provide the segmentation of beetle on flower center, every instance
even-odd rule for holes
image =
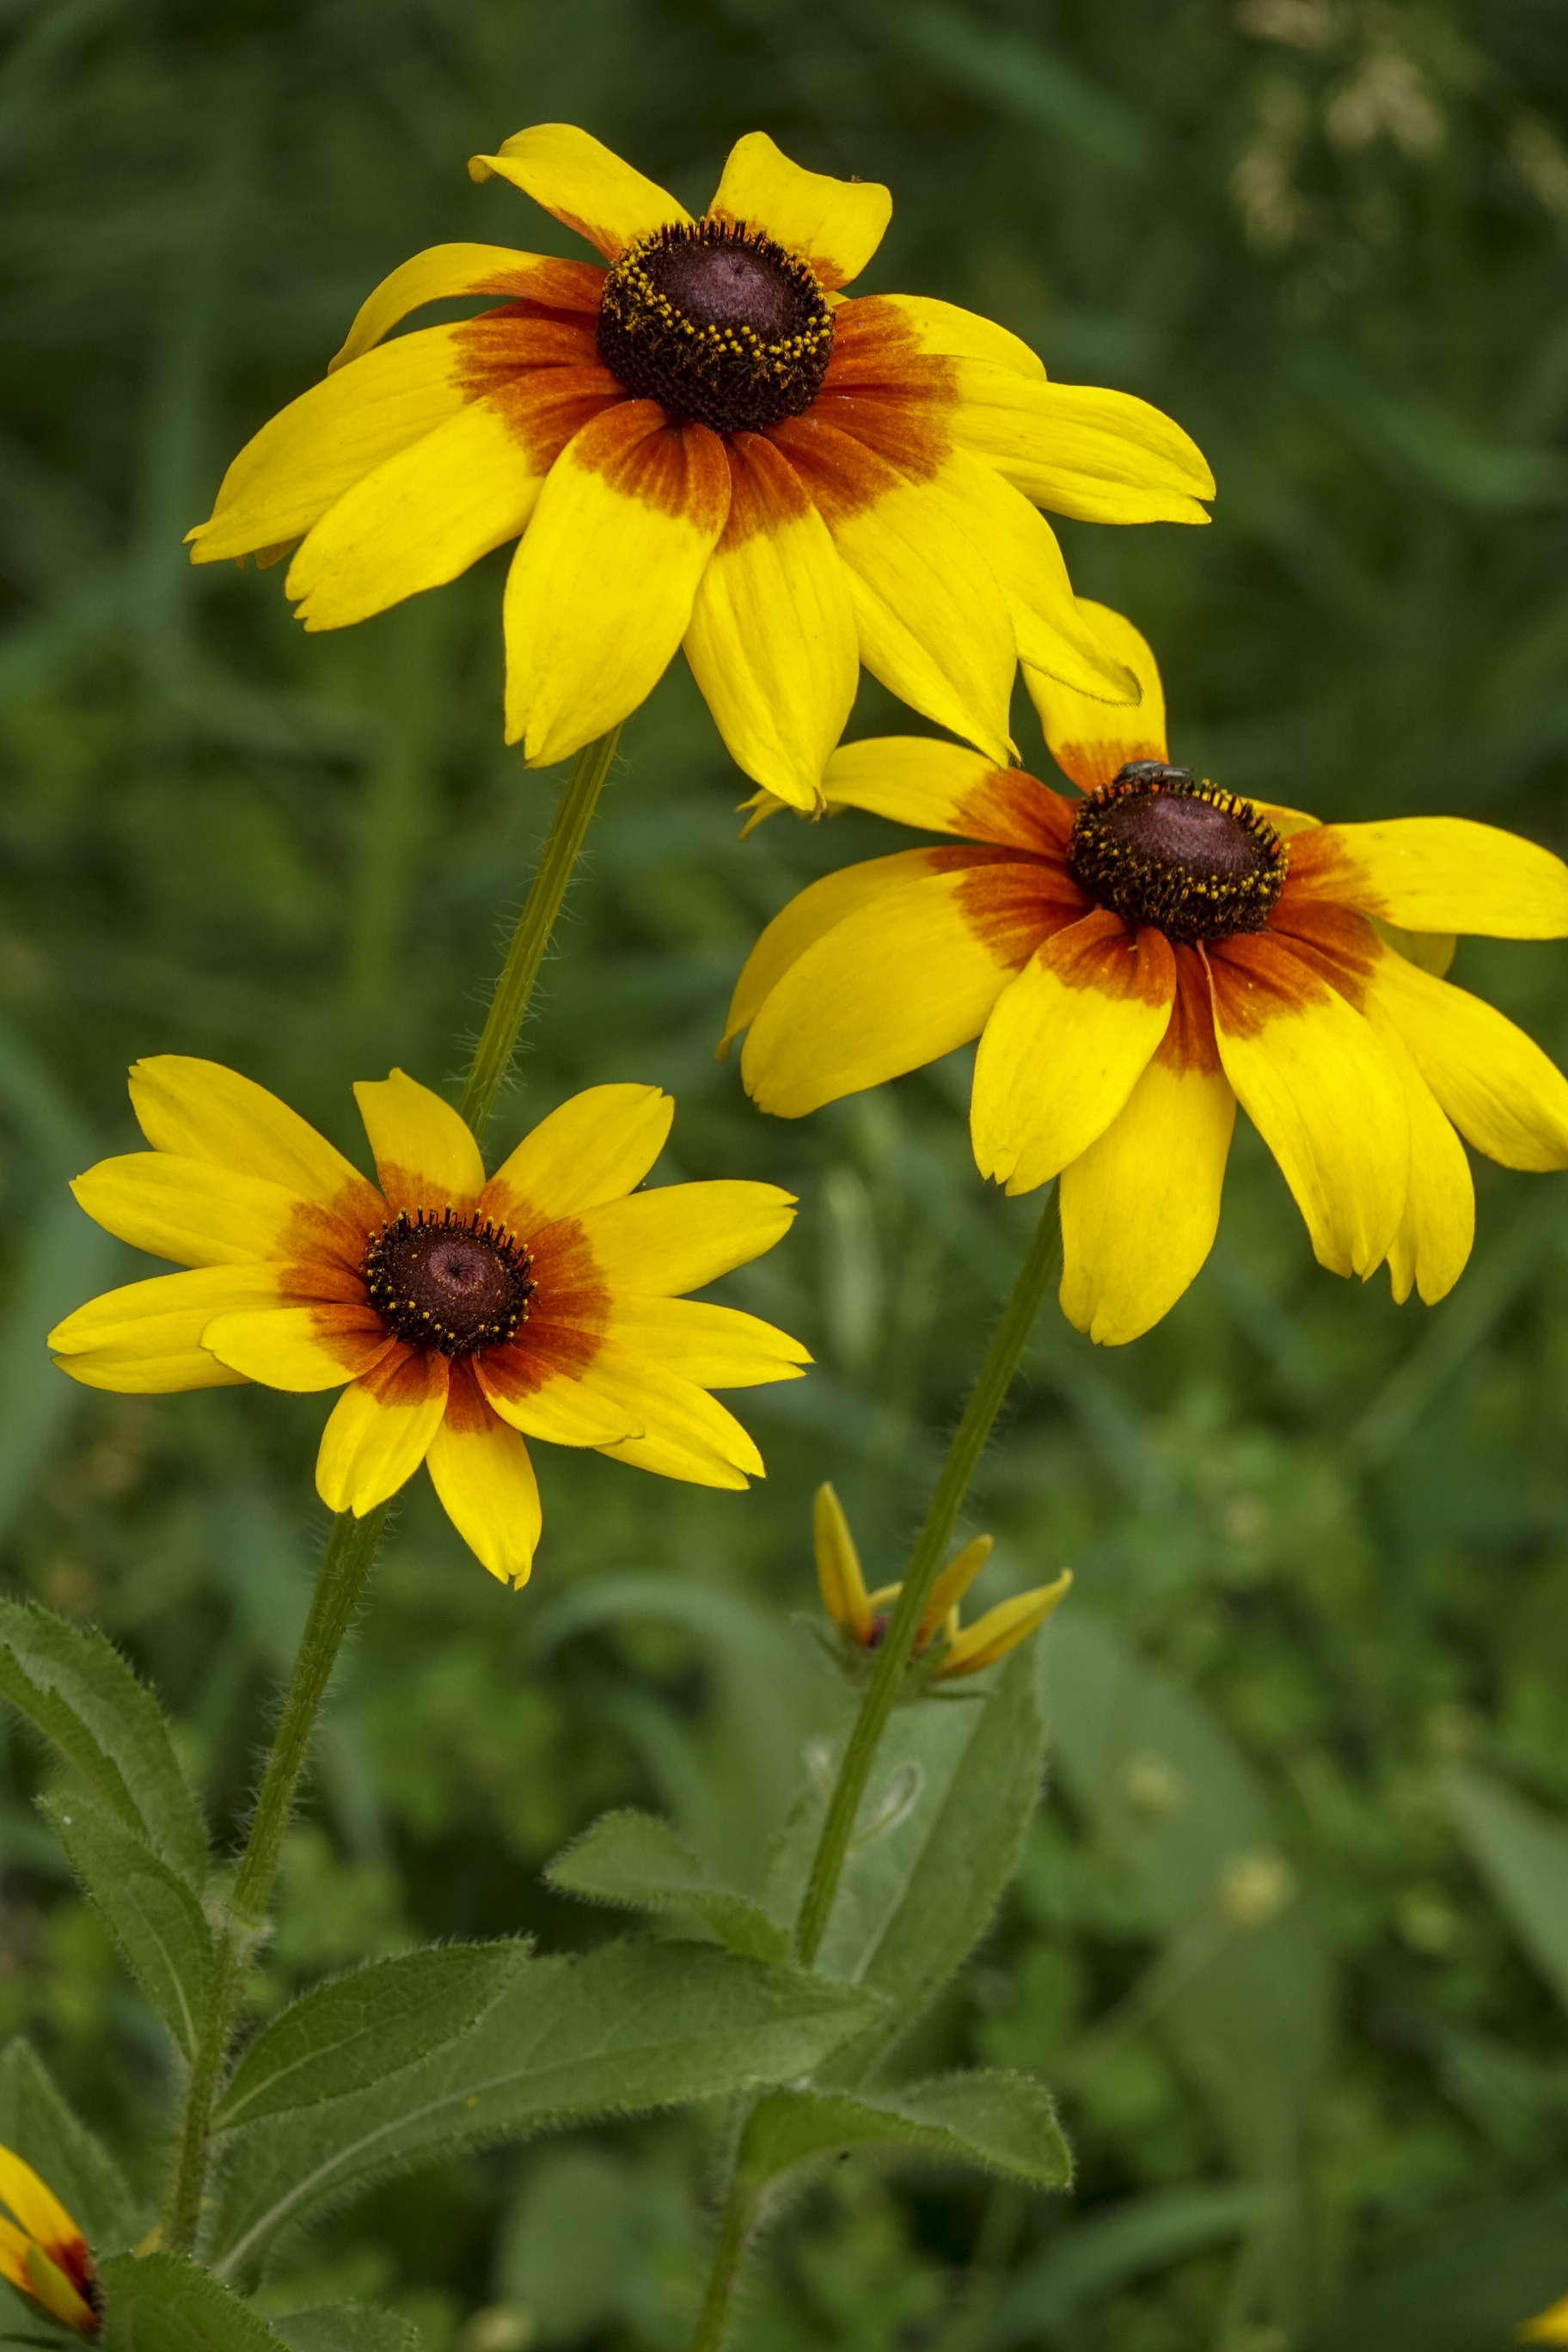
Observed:
[[[1081,801],[1074,814],[1067,863],[1078,884],[1099,904],[1136,925],[1156,927],[1174,944],[1189,944],[1263,930],[1287,879],[1288,852],[1279,835],[1251,804],[1195,779],[1192,771],[1148,759],[1124,764],[1113,780]]]

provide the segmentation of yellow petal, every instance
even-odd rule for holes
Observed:
[[[1568,2294],[1544,2311],[1520,2325],[1514,2331],[1515,2338],[1521,2343],[1568,2344]]]
[[[827,764],[823,785],[830,811],[850,805],[910,825],[1047,854],[1065,850],[1071,816],[1064,803],[1022,770],[1000,768],[980,752],[930,738],[883,737],[841,746]]]
[[[703,1486],[737,1489],[746,1486],[748,1475],[764,1475],[762,1457],[743,1427],[703,1389],[669,1372],[666,1368],[608,1345],[596,1353],[584,1375],[597,1393],[636,1414],[644,1425],[640,1435],[599,1449],[640,1468]]]
[[[1099,603],[1079,599],[1079,619],[1100,637],[1107,657],[1114,656],[1133,675],[1139,698],[1132,705],[1115,705],[1100,697],[1085,695],[1059,677],[1026,667],[1026,682],[1039,716],[1048,747],[1058,766],[1086,793],[1110,782],[1122,766],[1137,759],[1166,760],[1165,714],[1162,681],[1152,652],[1140,633],[1121,614]]]
[[[747,1090],[765,1111],[790,1118],[934,1060],[977,1035],[1014,971],[1029,955],[1045,923],[1036,906],[1036,867],[1003,862],[924,875],[885,890],[804,950],[779,979],[752,1021],[741,1066]]]
[[[1173,953],[1162,934],[1146,929],[1131,940],[1121,919],[1098,910],[1048,939],[999,999],[983,1034],[976,1060],[971,1109],[972,1139],[978,1168],[1015,1194],[1036,1189],[1087,1150],[1120,1112],[1169,1025],[1176,980]]]
[[[1319,1262],[1336,1273],[1365,1276],[1383,1262],[1401,1225],[1408,1186],[1410,1129],[1405,1093],[1396,1066],[1370,1022],[1267,933],[1257,940],[1233,940],[1210,959],[1217,1043],[1226,1076],[1277,1160],[1300,1209]]]
[[[956,1609],[994,1549],[994,1538],[984,1533],[965,1545],[941,1572],[932,1587],[917,1627],[916,1648],[923,1647],[950,1612]]]
[[[167,1393],[240,1383],[246,1375],[221,1363],[202,1345],[202,1333],[216,1315],[273,1305],[279,1297],[279,1268],[268,1265],[212,1267],[150,1279],[102,1295],[69,1316],[47,1336],[61,1369],[86,1386],[132,1393]]]
[[[355,1168],[299,1115],[265,1088],[219,1064],[187,1056],[168,1055],[143,1058],[131,1067],[131,1100],[142,1132],[155,1150],[265,1179],[325,1205],[339,1203],[345,1193],[359,1212],[371,1190]]]
[[[1048,1586],[1026,1592],[997,1605],[958,1636],[947,1652],[940,1669],[941,1679],[948,1679],[980,1671],[1019,1644],[1054,1612],[1070,1588],[1074,1579],[1068,1570]]]
[[[825,1610],[832,1622],[848,1630],[863,1645],[871,1633],[872,1618],[859,1558],[848,1524],[833,1486],[826,1482],[816,1490],[813,1511],[814,1549],[819,1588]]]
[[[810,415],[774,426],[769,438],[784,452],[822,514],[848,572],[861,662],[889,691],[931,719],[976,745],[1005,766],[1013,755],[1007,716],[1017,651],[1012,618],[1002,587],[974,542],[973,520],[961,495],[933,470],[919,480],[903,474],[866,444],[830,422]]]
[[[481,1212],[522,1233],[630,1192],[650,1171],[668,1137],[676,1106],[658,1087],[622,1084],[594,1087],[568,1099],[532,1129],[494,1175],[480,1202]]]
[[[1125,719],[1139,702],[1140,682],[1137,673],[1112,650],[1074,596],[1060,546],[1044,515],[994,469],[962,449],[954,449],[943,464],[942,485],[959,498],[967,512],[969,531],[1003,591],[1012,618],[1018,656],[1026,667],[1119,710]]]
[[[522,742],[525,760],[535,765],[560,760],[629,716],[656,685],[689,626],[697,585],[728,516],[730,473],[721,440],[700,425],[671,425],[657,403],[628,400],[606,410],[579,431],[552,467],[509,574],[503,613],[507,651],[507,740]]]
[[[68,2275],[35,2242],[27,2247],[26,2260],[28,2290],[52,2317],[79,2333],[96,2337],[100,2332],[100,2321]]]
[[[904,295],[886,295],[866,298],[896,312],[914,339],[914,348],[923,355],[972,358],[1006,368],[1026,377],[1044,382],[1046,375],[1045,364],[1026,343],[987,318],[950,303],[931,298]]]
[[[1399,954],[1437,978],[1445,977],[1451,966],[1458,948],[1458,934],[1413,931],[1374,916],[1367,917],[1377,935]]]
[[[798,1377],[812,1358],[800,1343],[759,1318],[718,1305],[682,1298],[621,1296],[612,1304],[606,1335],[622,1350],[667,1365],[672,1373],[704,1389],[748,1386]]]
[[[447,243],[419,252],[395,269],[376,287],[357,313],[342,347],[329,364],[330,374],[364,353],[413,310],[432,300],[462,297],[493,296],[504,300],[529,299],[552,307],[596,311],[603,287],[603,273],[590,265],[569,262],[484,244]]]
[[[1147,1065],[1119,1116],[1095,1142],[1063,1171],[1059,1196],[1064,1250],[1060,1306],[1070,1322],[1100,1345],[1123,1345],[1154,1326],[1183,1295],[1207,1258],[1217,1229],[1224,1176],[1234,1123],[1236,1097],[1219,1068],[1181,1064],[1162,1051]]]
[[[86,1213],[111,1234],[149,1254],[191,1266],[236,1265],[282,1255],[290,1223],[305,1207],[299,1195],[275,1183],[201,1160],[150,1150],[103,1160],[74,1181],[71,1190]]]
[[[189,534],[195,563],[232,558],[295,540],[310,529],[345,491],[388,458],[435,429],[467,405],[458,325],[419,330],[378,348],[312,387],[270,420],[237,457],[225,477],[210,520]]]
[[[0,2215],[0,2277],[28,2294],[32,2292],[27,2274],[26,2258],[33,2241]]]
[[[536,1478],[523,1438],[491,1412],[476,1391],[465,1396],[461,1411],[449,1408],[425,1457],[432,1481],[447,1516],[485,1568],[500,1580],[518,1588],[528,1580],[542,1528],[542,1511]],[[455,1369],[452,1386],[454,1404],[468,1375]]]
[[[1215,496],[1213,474],[1191,437],[1162,412],[1132,395],[1101,388],[1033,382],[985,361],[959,357],[952,362],[958,398],[950,425],[954,440],[991,460],[1009,481],[1041,506],[1082,520],[1118,523],[1163,520],[1204,523],[1209,517],[1196,501]]]
[[[626,247],[670,223],[689,221],[690,215],[661,188],[634,170],[601,142],[574,125],[552,123],[532,126],[505,140],[498,154],[471,156],[468,166],[471,179],[481,181],[494,173],[519,187],[564,225],[584,237],[614,262]]]
[[[380,1184],[393,1210],[440,1209],[448,1204],[467,1210],[474,1206],[486,1181],[481,1155],[470,1131],[456,1111],[434,1093],[395,1068],[384,1082],[357,1082],[353,1089],[376,1162]]]
[[[502,408],[487,400],[474,400],[434,430],[384,462],[345,491],[310,531],[291,565],[284,585],[306,630],[321,631],[353,625],[424,590],[450,582],[489,551],[521,534],[537,501],[548,463],[514,433]]]
[[[1292,870],[1321,883],[1324,895],[1415,932],[1472,933],[1501,938],[1539,939],[1568,936],[1568,866],[1543,847],[1493,827],[1458,818],[1414,818],[1383,823],[1322,826],[1293,855]]]
[[[1473,1182],[1465,1150],[1395,1031],[1379,1020],[1380,1034],[1405,1085],[1411,1135],[1409,1182],[1404,1215],[1388,1254],[1393,1297],[1402,1305],[1415,1286],[1425,1303],[1431,1305],[1447,1296],[1466,1266],[1473,1244],[1475,1215]],[[1375,996],[1370,1009],[1378,1015]]]
[[[890,191],[877,183],[841,180],[804,170],[786,158],[765,132],[754,131],[743,135],[731,149],[708,216],[760,229],[777,244],[807,261],[822,285],[832,291],[849,282],[864,268],[879,246],[892,214]]]
[[[901,885],[928,877],[933,869],[929,851],[914,849],[840,869],[823,877],[795,896],[764,929],[742,971],[731,998],[721,1055],[738,1034],[751,1024],[768,994],[805,950],[861,908],[875,904]]]
[[[1379,1008],[1391,1020],[1443,1111],[1472,1146],[1505,1166],[1542,1171],[1568,1166],[1568,1081],[1533,1041],[1490,1005],[1392,953],[1378,965],[1373,987]]]
[[[27,2236],[55,2252],[85,2249],[85,2242],[75,2220],[38,2174],[11,2149],[0,2146],[0,2199]]]
[[[641,1433],[641,1419],[614,1400],[585,1387],[580,1364],[555,1370],[538,1350],[525,1346],[487,1352],[472,1360],[476,1379],[489,1406],[507,1424],[527,1436],[570,1446],[596,1446]]]
[[[742,771],[788,803],[809,813],[821,805],[821,773],[847,721],[858,682],[858,645],[847,575],[824,523],[791,467],[768,441],[755,434],[736,434],[727,442],[731,493],[728,521],[698,584],[684,644],[689,662],[730,753]]]
[[[316,1470],[317,1492],[330,1509],[363,1517],[397,1492],[425,1459],[446,1409],[448,1371],[446,1358],[409,1352],[400,1360],[396,1355],[346,1388],[323,1428]]]
[[[585,1210],[579,1220],[602,1280],[612,1295],[627,1290],[644,1297],[671,1297],[702,1286],[772,1247],[789,1228],[795,1217],[795,1196],[772,1185],[742,1181],[717,1181],[666,1186]]]
[[[210,1319],[202,1332],[202,1344],[223,1364],[249,1380],[283,1391],[304,1393],[337,1387],[370,1370],[392,1351],[395,1342],[371,1308],[321,1304],[221,1312]]]

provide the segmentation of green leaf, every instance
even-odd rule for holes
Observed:
[[[193,2055],[210,1991],[214,1958],[214,1937],[200,1903],[191,1887],[135,1836],[98,1808],[81,1799],[46,1800],[42,1809],[57,1832],[71,1864],[130,1969],[187,2059]]]
[[[284,2339],[207,2272],[173,2252],[158,2252],[142,2258],[120,2253],[100,2266],[106,2300],[103,2352],[278,2352]]]
[[[1006,2352],[1013,2345],[1037,2345],[1045,2330],[1069,2326],[1076,2316],[1101,2305],[1131,2280],[1250,2233],[1267,2219],[1271,2210],[1270,2191],[1253,2184],[1177,2187],[1121,2200],[1089,2217],[1078,2219],[1011,2277],[992,2313],[984,2338],[984,2352]]]
[[[132,2243],[147,2224],[116,2165],[70,2109],[27,2041],[17,2035],[0,2053],[0,2144],[11,2148],[37,2171],[73,2216],[94,2252]]]
[[[1465,2213],[1446,2212],[1440,2243],[1352,2288],[1308,2336],[1301,2352],[1479,2352],[1479,2347],[1508,2347],[1521,2321],[1556,2302],[1563,2291],[1568,2238],[1568,2191],[1559,2183],[1525,2199],[1517,2194]]]
[[[874,2095],[790,2091],[763,2098],[752,2111],[742,2140],[741,2170],[763,2183],[817,2157],[867,2146],[999,2172],[1041,2189],[1065,2189],[1072,2179],[1072,2161],[1046,2085],[1025,2074],[994,2071],[939,2078]]]
[[[523,1943],[436,1948],[374,1962],[308,1993],[275,2019],[247,2050],[220,2104],[216,2119],[220,2130],[255,2124],[260,2117],[310,2105],[367,2087],[460,2037],[471,2027],[529,1955]]]
[[[629,1810],[605,1815],[548,1865],[543,1875],[558,1889],[586,1901],[637,1910],[679,1910],[698,1920],[731,1949],[759,1959],[784,1961],[789,1956],[790,1937],[756,1902],[720,1884],[669,1825],[655,1817]]]
[[[100,1631],[77,1627],[37,1605],[0,1601],[0,1691],[83,1778],[101,1804],[197,1891],[204,1885],[210,1857],[206,1834],[195,1800],[184,1781],[158,1703]]]
[[[1528,1953],[1564,2008],[1568,2008],[1568,1828],[1499,1783],[1473,1771],[1454,1769],[1447,1776],[1448,1791],[1456,1820],[1466,1843]]]
[[[354,2305],[319,2305],[273,2320],[274,2331],[293,2352],[420,2352],[420,2335],[412,2323],[397,2315]]]
[[[241,2135],[219,2196],[210,2239],[221,2275],[247,2276],[279,2231],[392,2171],[486,2141],[596,2116],[668,2106],[774,2084],[807,2074],[875,2012],[875,1998],[858,1990],[735,1957],[708,1946],[630,1942],[613,1945],[583,1958],[521,1959],[472,2026],[390,2079],[262,2121]]]

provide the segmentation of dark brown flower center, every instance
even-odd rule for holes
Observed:
[[[1263,929],[1287,878],[1288,855],[1281,838],[1248,803],[1195,780],[1192,771],[1146,760],[1123,766],[1112,782],[1086,798],[1075,812],[1068,855],[1068,870],[1091,899],[1134,924],[1157,928],[1173,943],[1189,944]]]
[[[529,1253],[513,1235],[476,1216],[458,1218],[449,1207],[442,1217],[402,1212],[369,1240],[361,1269],[369,1301],[390,1331],[405,1341],[453,1357],[510,1341],[527,1317],[535,1289]]]
[[[707,220],[668,226],[627,250],[607,273],[597,331],[598,349],[606,365],[633,395],[658,400],[677,418],[700,422],[721,433],[759,429],[805,411],[819,392],[833,346],[834,320],[816,276],[805,262],[763,235],[742,226]]]

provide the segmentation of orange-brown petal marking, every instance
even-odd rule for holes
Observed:
[[[833,346],[836,320],[810,266],[758,231],[740,224],[710,219],[668,223],[623,254],[607,275],[596,332],[603,361],[632,397],[659,401],[672,418],[699,422],[720,433],[761,429],[803,413],[816,397]]]
[[[819,399],[811,413],[772,428],[768,436],[795,468],[830,530],[875,506],[891,489],[934,478],[947,451],[944,437],[911,431],[900,446],[896,434],[881,430],[886,419],[858,415],[852,402],[833,403]],[[885,455],[876,445],[879,440],[892,440],[896,451]]]
[[[1035,851],[1064,867],[1074,813],[1066,800],[1020,769],[993,769],[954,804],[952,829],[984,842]]]
[[[1222,1067],[1215,1034],[1210,977],[1203,949],[1179,944],[1173,948],[1176,973],[1176,989],[1170,1023],[1154,1057],[1180,1075],[1214,1076]]]
[[[1294,891],[1288,885],[1267,926],[1270,935],[1288,944],[1293,955],[1360,1011],[1363,1006],[1367,990],[1384,951],[1365,917],[1352,909],[1312,898],[1305,887]]]
[[[1123,766],[1113,782],[1093,793],[1074,812],[1068,867],[1089,898],[1135,925],[1157,927],[1173,943],[1187,944],[1262,930],[1284,887],[1288,866],[1285,845],[1248,803],[1196,782],[1191,771],[1149,761]]]
[[[1330,984],[1312,960],[1297,952],[1297,943],[1271,930],[1259,935],[1237,937],[1208,943],[1204,950],[1211,976],[1216,1016],[1228,1033],[1246,1038],[1255,1037],[1276,1018],[1298,1014],[1326,999]]]
[[[926,853],[932,872],[963,874],[954,902],[977,940],[984,943],[1000,964],[1017,971],[1044,940],[1090,912],[1089,903],[1066,871],[1050,861],[1022,858],[1003,849],[955,847]]]

